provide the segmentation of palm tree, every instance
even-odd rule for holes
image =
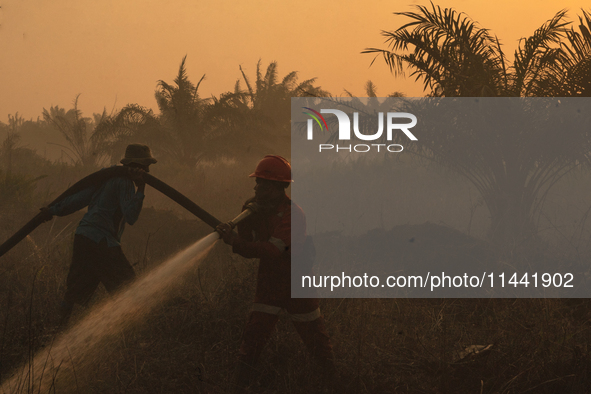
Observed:
[[[152,110],[143,107],[136,104],[129,104],[116,114],[103,117],[96,127],[93,137],[101,141],[102,151],[105,155],[109,157],[111,164],[116,164],[119,160],[127,145],[131,143],[143,143],[150,144],[156,140],[162,142],[162,129],[158,119]],[[156,145],[151,145],[155,147],[155,151],[159,150]]]
[[[224,154],[231,157],[241,155],[256,157],[273,152],[290,157],[290,125],[291,97],[329,96],[328,92],[315,85],[315,77],[298,83],[298,73],[294,70],[280,79],[278,75],[278,66],[276,62],[271,62],[263,73],[261,61],[259,59],[256,69],[256,75],[254,81],[249,78],[244,69],[240,65],[242,80],[237,80],[234,91],[223,94],[214,103],[210,117],[212,128],[212,147],[217,146],[219,154]]]
[[[9,115],[9,121],[7,129],[8,130],[7,135],[0,148],[0,155],[3,159],[7,179],[11,177],[12,173],[12,159],[13,153],[17,146],[20,140],[20,130],[25,120],[17,113],[13,116]]]
[[[581,20],[580,34],[568,28],[568,22],[563,21],[566,11],[561,11],[535,31],[533,35],[520,41],[512,63],[508,62],[497,38],[462,13],[432,5],[430,9],[424,6],[417,6],[418,12],[397,13],[412,20],[394,32],[382,32],[390,49],[367,48],[364,52],[381,55],[395,75],[401,75],[407,66],[411,71],[411,75],[422,81],[430,96],[461,97],[487,96],[518,97],[532,97],[566,95],[589,95],[589,73],[585,74],[591,58],[589,48],[589,15],[585,13],[585,21]],[[588,161],[587,155],[591,146],[590,136],[578,126],[560,133],[539,134],[533,124],[525,124],[516,134],[500,127],[485,130],[461,124],[459,115],[448,121],[459,122],[453,135],[438,133],[438,127],[423,127],[419,142],[408,147],[412,151],[460,174],[467,179],[479,190],[491,214],[490,238],[500,244],[519,242],[534,232],[533,216],[538,213],[549,189],[560,179],[575,168]]]
[[[546,96],[558,83],[553,67],[562,54],[560,43],[565,36],[568,23],[563,20],[567,10],[561,11],[535,31],[531,37],[521,39],[512,64],[509,63],[497,37],[490,34],[489,30],[480,27],[467,16],[452,9],[442,9],[432,4],[430,10],[425,6],[417,6],[419,12],[395,13],[410,18],[412,21],[393,32],[382,31],[389,49],[368,48],[362,53],[375,53],[382,56],[395,75],[403,75],[406,65],[412,70],[410,75],[423,82],[425,90],[430,90],[430,95],[450,97],[475,97],[492,96],[517,97]]]
[[[131,142],[140,142],[145,143],[152,147],[156,156],[166,161],[178,163],[182,166],[194,167],[204,158],[207,151],[206,146],[207,129],[206,116],[210,103],[210,99],[200,99],[198,92],[200,84],[205,78],[204,74],[196,85],[189,80],[186,69],[186,55],[182,60],[176,77],[172,85],[160,79],[157,85],[155,96],[159,111],[158,115],[154,114],[152,110],[133,104],[128,105],[115,115],[105,117],[97,129],[97,137],[107,142],[105,149],[111,156],[111,160],[115,161],[124,149],[125,145]]]
[[[558,86],[562,89],[556,96],[578,96],[591,97],[591,14],[583,10],[583,16],[579,18],[579,32],[571,28],[566,32],[567,38],[567,42],[562,42],[563,55],[553,73],[561,77],[558,82]]]
[[[107,116],[105,111],[101,114],[95,114],[94,119],[87,118],[83,117],[81,112],[77,107],[79,95],[75,97],[73,109],[66,111],[62,108],[52,106],[49,110],[43,109],[43,117],[46,122],[51,125],[60,132],[67,142],[69,146],[59,145],[66,150],[66,154],[75,165],[80,165],[86,168],[96,168],[102,164],[105,158],[102,142],[100,138],[93,137],[95,127],[101,120]]]
[[[163,134],[167,137],[164,145],[160,147],[168,155],[189,166],[194,166],[202,159],[205,134],[205,115],[210,99],[200,99],[198,92],[201,83],[205,78],[204,74],[195,86],[189,79],[185,67],[186,55],[181,62],[177,76],[174,81],[174,85],[169,84],[162,80],[159,81],[155,95],[158,107],[160,111],[159,120]]]

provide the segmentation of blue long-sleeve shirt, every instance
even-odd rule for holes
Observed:
[[[126,223],[132,225],[137,221],[143,205],[144,195],[141,191],[136,192],[133,181],[125,178],[111,178],[99,187],[90,187],[64,199],[48,209],[50,213],[57,216],[66,216],[88,206],[88,210],[82,219],[75,233],[84,236],[98,243],[105,238],[109,247],[118,246]]]

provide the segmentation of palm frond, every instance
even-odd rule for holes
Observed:
[[[550,46],[553,44],[559,44],[561,39],[564,37],[568,23],[563,20],[567,10],[560,10],[553,18],[549,20],[536,30],[532,36],[520,40],[518,49],[515,51],[514,60],[512,68],[513,80],[511,89],[515,95],[524,96],[541,95],[538,82],[543,80],[547,67],[555,62],[560,54],[558,50]]]
[[[403,75],[405,67],[412,70],[410,77],[414,76],[416,80],[423,80],[424,88],[434,90],[440,86],[443,94],[449,96],[467,95],[487,89],[496,93],[499,81],[503,77],[504,60],[499,46],[495,46],[496,37],[491,36],[487,29],[482,28],[464,14],[451,9],[445,9],[431,4],[431,10],[424,6],[417,6],[418,12],[404,12],[395,14],[408,17],[412,21],[392,32],[382,32],[389,49],[368,48],[361,53],[375,53],[382,56],[392,72],[396,75]]]

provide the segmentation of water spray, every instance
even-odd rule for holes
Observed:
[[[156,307],[170,298],[172,291],[205,257],[219,238],[217,233],[213,232],[175,255],[145,274],[129,285],[90,310],[86,316],[60,335],[51,343],[37,353],[34,358],[18,369],[5,381],[0,383],[0,394],[22,393],[74,392],[78,391],[77,374],[83,376],[89,373],[96,364],[97,354],[117,346],[119,335],[127,328],[137,324]]]
[[[169,296],[175,284],[188,274],[191,268],[199,265],[219,238],[219,234],[214,231],[144,275],[131,284],[90,311],[87,316],[57,338],[46,349],[42,349],[29,363],[16,372],[8,379],[0,384],[0,394],[17,393],[29,390],[33,392],[65,391],[70,392],[78,387],[76,373],[87,373],[95,362],[96,352],[114,345],[118,333],[122,332],[124,328],[136,323]],[[187,209],[212,227],[217,227],[221,222],[174,189],[150,175],[144,173],[144,178],[147,183]],[[13,245],[7,248],[8,241],[0,247],[3,253],[19,242],[14,240],[27,231],[31,231],[43,222],[38,215],[9,240]],[[97,182],[96,172],[70,188],[56,199],[52,204],[89,186],[89,181]],[[243,220],[261,209],[256,203],[249,203],[246,209],[228,223],[232,229]],[[121,176],[123,167],[115,167],[110,172],[111,176]],[[102,181],[106,181],[105,174],[99,171]]]

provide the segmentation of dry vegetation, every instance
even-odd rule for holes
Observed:
[[[501,299],[326,299],[322,306],[334,345],[339,374],[339,391],[349,393],[523,393],[586,392],[590,382],[589,334],[587,301],[528,299],[509,300]],[[139,325],[128,328],[95,356],[96,363],[86,370],[78,371],[77,386],[60,392],[105,393],[222,393],[228,390],[244,323],[254,286],[255,263],[231,258],[223,245],[219,245],[200,268],[175,289],[175,295],[141,320]],[[56,325],[56,301],[63,290],[67,250],[44,261],[42,256],[30,259],[27,265],[2,276],[3,298],[7,301],[2,307],[2,379],[17,367],[27,370],[27,361],[35,351],[50,344]],[[308,393],[320,386],[303,346],[288,321],[283,319],[265,352],[259,368],[261,375],[253,392]],[[481,355],[460,359],[460,352],[469,345],[493,345],[491,350]],[[83,310],[75,319],[84,318]]]
[[[590,383],[589,314],[588,300],[521,299],[325,299],[322,307],[333,342],[339,374],[334,386],[344,393],[522,393],[587,392]],[[92,364],[78,370],[75,385],[68,387],[56,386],[56,393],[223,393],[229,391],[243,328],[254,290],[256,262],[232,256],[226,246],[219,243],[202,264],[174,289],[173,293],[148,315],[112,338],[95,356]],[[0,269],[0,382],[16,371],[26,372],[28,362],[37,351],[50,345],[57,332],[57,305],[63,294],[71,250],[72,235],[81,213],[47,223],[2,258]],[[137,224],[127,229],[123,240],[125,252],[140,274],[161,263],[173,253],[208,233],[210,229],[196,219],[180,219],[173,212],[148,207],[162,203],[149,191],[150,199]],[[321,383],[300,340],[287,319],[281,319],[278,329],[265,351],[259,366],[260,376],[251,392],[263,393],[306,393],[320,391]],[[196,183],[172,177],[169,183],[185,192],[221,219],[233,217],[243,199],[250,194],[250,184],[237,169],[230,168],[215,175],[229,181],[222,186],[198,175]],[[28,210],[3,213],[12,226],[3,228],[3,237],[9,235],[15,225],[33,214],[36,201],[32,201]],[[548,260],[571,258],[575,252],[567,245],[558,243],[545,251]],[[462,351],[473,345],[493,345],[481,354],[463,357]],[[74,322],[84,318],[86,311],[77,308]],[[92,302],[94,306],[107,296],[100,291]],[[579,249],[576,259],[586,261],[588,256]],[[25,386],[20,392],[34,392]]]

